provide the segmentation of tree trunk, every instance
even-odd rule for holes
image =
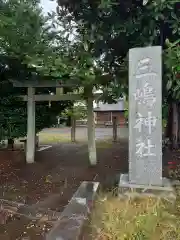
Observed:
[[[168,142],[168,148],[171,148],[172,150],[172,146],[173,138],[172,134],[173,118],[172,103],[172,102],[169,103],[168,116],[166,130],[165,135],[165,139],[166,137],[169,141]]]
[[[168,113],[167,124],[164,134],[166,138],[172,139],[172,106],[170,102],[168,109]]]
[[[71,117],[69,115],[66,122],[66,126],[69,127],[71,126]]]
[[[178,144],[180,147],[180,103],[178,103]]]
[[[172,133],[172,145],[173,149],[177,149],[178,147],[178,104],[175,102],[173,102],[172,105],[172,112],[173,118]]]

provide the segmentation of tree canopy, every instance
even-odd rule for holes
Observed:
[[[33,81],[38,79],[40,80],[44,78],[44,71],[40,71],[35,67],[39,64],[44,63],[46,59],[51,58],[53,50],[51,47],[53,42],[52,32],[47,22],[47,18],[43,16],[42,12],[39,6],[39,1],[32,0],[28,1],[22,0],[10,0],[6,1],[1,1],[0,6],[0,25],[1,29],[0,34],[0,39],[1,43],[0,50],[0,92],[1,96],[0,103],[0,138],[13,138],[26,135],[27,129],[27,117],[26,102],[21,102],[18,96],[27,93],[25,89],[14,88],[12,84],[11,80],[15,80],[24,81],[28,79]],[[45,102],[36,104],[36,131],[39,131],[45,127],[51,126],[56,120],[56,116],[62,112],[71,102],[57,102],[51,103],[51,107],[49,107],[49,103]],[[49,89],[40,89],[38,93],[48,93]],[[46,74],[46,78],[50,75]]]
[[[9,75],[14,74],[19,76],[23,82],[24,74],[30,78],[44,76],[56,78],[60,78],[67,82],[75,83],[84,87],[86,95],[94,87],[103,89],[103,98],[107,101],[112,101],[123,95],[128,93],[128,49],[135,47],[141,47],[151,45],[162,45],[164,51],[163,60],[163,97],[164,103],[178,99],[180,94],[179,79],[179,68],[178,64],[179,58],[179,42],[178,42],[180,31],[179,21],[180,13],[180,5],[178,1],[174,0],[153,1],[143,0],[129,0],[125,1],[121,0],[88,1],[80,0],[59,0],[57,8],[57,17],[53,14],[49,14],[49,17],[44,17],[40,8],[36,0],[27,1],[23,0],[9,0],[0,2],[0,24],[1,28],[0,37],[1,43],[0,53],[9,58],[9,65],[14,66],[3,72],[5,81],[9,79]],[[7,94],[10,98],[15,96],[19,90],[12,89],[13,93],[9,91]],[[47,104],[37,106],[37,110],[44,106],[45,112],[52,111],[46,109]],[[16,63],[12,65],[13,58],[20,60],[18,67]],[[59,104],[53,102],[54,108]],[[5,61],[1,57],[1,62]],[[67,91],[73,91],[73,88]],[[36,70],[31,67],[35,66]]]
[[[103,77],[104,83],[107,87],[107,97],[115,98],[122,94],[128,94],[128,52],[130,48],[147,46],[152,45],[161,45],[163,49],[163,79],[162,83],[163,89],[163,116],[167,117],[168,108],[170,107],[169,116],[173,116],[173,121],[169,118],[169,125],[174,129],[170,131],[173,136],[172,141],[180,139],[180,127],[177,129],[180,124],[180,117],[179,98],[180,94],[179,81],[179,65],[180,59],[179,50],[180,28],[180,4],[178,0],[156,0],[152,1],[148,0],[92,0],[94,1],[86,0],[58,0],[57,12],[59,16],[59,20],[63,22],[66,26],[71,26],[76,28],[77,37],[88,53],[95,59],[99,67],[106,75],[106,82]],[[179,125],[177,122],[177,113],[179,116]],[[83,56],[80,50],[79,55]],[[179,130],[179,137],[176,136]],[[96,76],[94,80],[96,83]],[[175,123],[173,127],[173,122]]]
[[[88,50],[98,62],[103,70],[110,75],[108,84],[114,83],[119,83],[118,87],[123,91],[127,92],[127,54],[129,49],[135,47],[141,47],[151,45],[162,45],[165,49],[165,40],[168,39],[172,42],[176,40],[179,36],[180,30],[179,21],[178,21],[180,14],[180,3],[177,1],[167,0],[161,1],[157,0],[155,1],[133,0],[122,1],[124,0],[86,1],[81,0],[73,1],[59,0],[57,10],[60,20],[64,22],[68,25],[71,24],[73,27],[75,22],[78,36],[79,34],[83,42]],[[117,89],[116,84],[114,89]]]

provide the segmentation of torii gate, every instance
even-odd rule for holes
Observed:
[[[64,84],[59,81],[45,80],[39,81],[26,81],[22,82],[16,81],[12,81],[14,87],[27,88],[27,95],[21,96],[22,101],[27,101],[27,136],[26,159],[26,163],[34,163],[35,153],[35,101],[61,101],[70,100],[74,101],[83,99],[81,94],[72,94],[74,93],[64,94],[62,93],[63,87],[72,87],[78,85],[68,84]],[[93,109],[93,102],[94,98],[99,96],[100,94],[91,95],[87,100],[88,132],[88,142],[89,160],[91,165],[96,165],[97,161],[96,151],[95,134],[94,116]],[[45,94],[35,95],[35,88],[41,88],[44,87],[56,87],[56,95]]]

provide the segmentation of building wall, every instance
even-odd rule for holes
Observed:
[[[124,111],[113,111],[115,112],[109,111],[104,111],[100,112],[102,111],[97,112],[99,111],[95,112],[95,120],[96,124],[100,124],[99,125],[103,124],[103,125],[108,123],[111,124],[112,124],[113,117],[117,117],[117,121],[118,125],[125,125],[126,123],[126,121],[124,115]]]

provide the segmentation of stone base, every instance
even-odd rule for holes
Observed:
[[[145,197],[145,196],[152,197],[158,197],[163,198],[168,200],[173,201],[176,199],[176,194],[174,189],[169,179],[165,178],[162,179],[162,186],[147,185],[133,184],[129,182],[129,178],[128,174],[121,174],[120,176],[118,192],[119,193],[119,197],[121,198],[130,197],[128,198]]]

